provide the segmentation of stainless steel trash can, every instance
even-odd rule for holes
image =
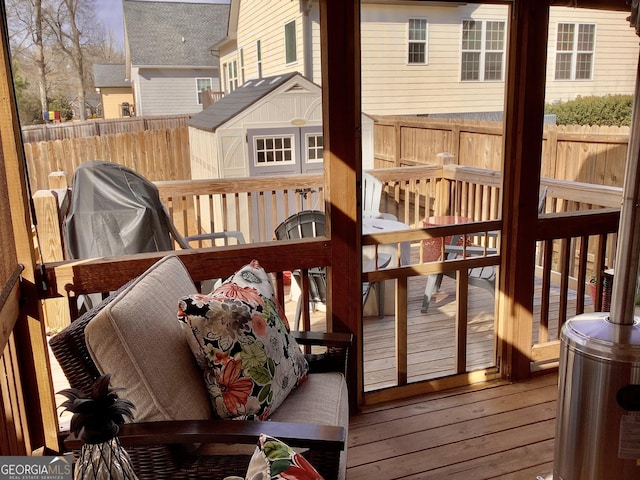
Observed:
[[[628,325],[614,324],[609,321],[609,313],[591,313],[577,316],[567,321],[562,330],[554,462],[554,480],[640,480],[640,328],[639,319]]]

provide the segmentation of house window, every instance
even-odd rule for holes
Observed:
[[[257,39],[256,44],[256,50],[257,66],[257,70],[258,78],[262,78],[262,60],[261,41]]]
[[[234,61],[228,63],[227,66],[228,91],[228,94],[238,88],[238,75],[237,60],[232,60]]]
[[[555,68],[555,80],[588,80],[592,79],[592,72],[595,36],[595,24],[559,23],[557,29],[556,55]]]
[[[198,105],[203,105],[203,97],[205,90],[212,88],[212,78],[196,78],[197,101]]]
[[[408,26],[408,64],[427,64],[427,19],[409,19]]]
[[[244,55],[244,49],[241,48],[239,52],[240,58],[240,66],[241,84],[244,85],[245,81],[245,74]]]
[[[287,135],[285,136],[266,136],[254,137],[255,155],[256,166],[263,166],[289,164],[295,163],[294,152],[294,139],[293,135]]]
[[[307,160],[310,162],[323,162],[323,134],[306,134]]]
[[[505,45],[505,21],[485,21],[463,20],[461,63],[461,81],[501,81],[503,77]]]
[[[295,20],[290,22],[285,25],[285,60],[286,64],[293,63],[297,61],[296,31]]]

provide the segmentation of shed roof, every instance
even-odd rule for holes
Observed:
[[[131,65],[138,66],[187,66],[191,67],[218,66],[218,59],[210,52],[210,46],[225,37],[228,22],[229,4],[185,3],[123,0],[124,23]]]
[[[297,77],[302,81],[306,86],[310,84],[315,86],[320,94],[320,87],[314,84],[297,72],[290,73],[258,79],[249,80],[241,87],[226,95],[221,99],[215,102],[201,112],[192,116],[188,121],[189,126],[200,129],[214,132],[219,127],[266,96],[270,94],[286,83]]]
[[[126,79],[125,68],[125,64],[93,64],[94,86],[98,88],[119,87],[131,87],[130,81]]]

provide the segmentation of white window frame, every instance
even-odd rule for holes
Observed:
[[[467,19],[463,19],[461,26],[461,41],[460,50],[461,54],[460,65],[460,82],[500,82],[504,81],[506,56],[506,22],[503,20],[492,20],[488,19],[484,20]],[[465,22],[473,22],[481,25],[480,36],[480,48],[464,48],[464,42]],[[474,79],[464,78],[464,61],[465,53],[473,54],[477,54],[478,70],[478,78]],[[487,48],[490,39],[488,38],[487,25],[494,23],[502,25],[502,45],[498,48]],[[500,54],[500,78],[493,78],[487,79],[488,72],[486,69],[488,59],[487,55]]]
[[[257,74],[257,78],[262,78],[262,47],[261,40],[256,40],[256,62]]]
[[[427,18],[421,17],[413,17],[408,19],[407,24],[407,65],[427,65],[429,60],[428,57],[429,24]],[[424,23],[424,39],[418,39],[412,38],[412,31],[417,30],[411,28],[413,22],[417,22]],[[411,61],[412,54],[411,49],[411,45],[422,45],[424,49],[422,54],[424,58],[420,61]]]
[[[244,52],[244,48],[240,48],[239,51],[240,72],[240,78],[241,82],[240,85],[244,85],[245,81],[245,71]]]
[[[324,149],[323,134],[321,133],[304,133],[304,144],[306,153],[305,154],[307,163],[319,163],[323,162],[323,153]],[[316,158],[310,158],[309,153],[314,152]],[[314,138],[315,145],[311,146],[311,138]],[[318,145],[318,139],[320,139],[322,145]]]
[[[196,101],[198,105],[203,105],[203,102],[202,95],[205,89],[201,89],[199,85],[200,81],[206,81],[210,82],[208,88],[212,89],[213,87],[213,79],[210,77],[197,77],[199,78],[195,78],[196,88]]]
[[[238,71],[237,60],[235,59],[226,63],[226,67],[225,71],[227,72],[227,86],[228,90],[227,93],[231,93],[233,91],[238,88]]]
[[[593,79],[596,37],[596,30],[597,28],[595,23],[581,22],[558,22],[556,26],[556,47],[554,67],[554,80],[559,81],[592,81]],[[573,26],[573,30],[570,49],[560,49],[559,41],[561,26]],[[585,56],[589,56],[590,60],[590,66],[587,79],[583,77],[577,78],[578,64],[578,59]],[[570,56],[569,76],[560,78],[558,76],[559,71],[558,66],[559,56]],[[581,29],[588,26],[591,30],[591,37],[590,41],[591,45],[591,49],[580,49],[580,43]]]
[[[297,63],[297,28],[295,19],[284,24],[284,45],[285,65],[291,65]],[[289,26],[293,26],[293,45],[289,44],[287,30]],[[289,60],[288,56],[289,51],[293,54],[293,59]]]
[[[261,168],[285,165],[296,165],[296,143],[294,134],[267,134],[253,137],[255,156],[253,165],[257,168]],[[273,155],[272,159],[265,158],[262,162],[258,158],[264,153],[268,158],[269,154]],[[285,140],[289,140],[289,147],[284,147]],[[286,152],[290,153],[289,160],[284,158]],[[265,142],[261,149],[257,143]],[[277,159],[279,153],[283,158]]]

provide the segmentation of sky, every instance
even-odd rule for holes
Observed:
[[[123,25],[122,0],[94,0],[96,8],[96,18],[101,20],[107,31],[112,31],[114,36],[114,41],[122,48],[124,41]],[[160,1],[164,2],[171,1],[178,3],[219,3],[228,4],[231,0],[152,0],[155,1]],[[140,1],[150,1],[148,0],[137,0]]]

